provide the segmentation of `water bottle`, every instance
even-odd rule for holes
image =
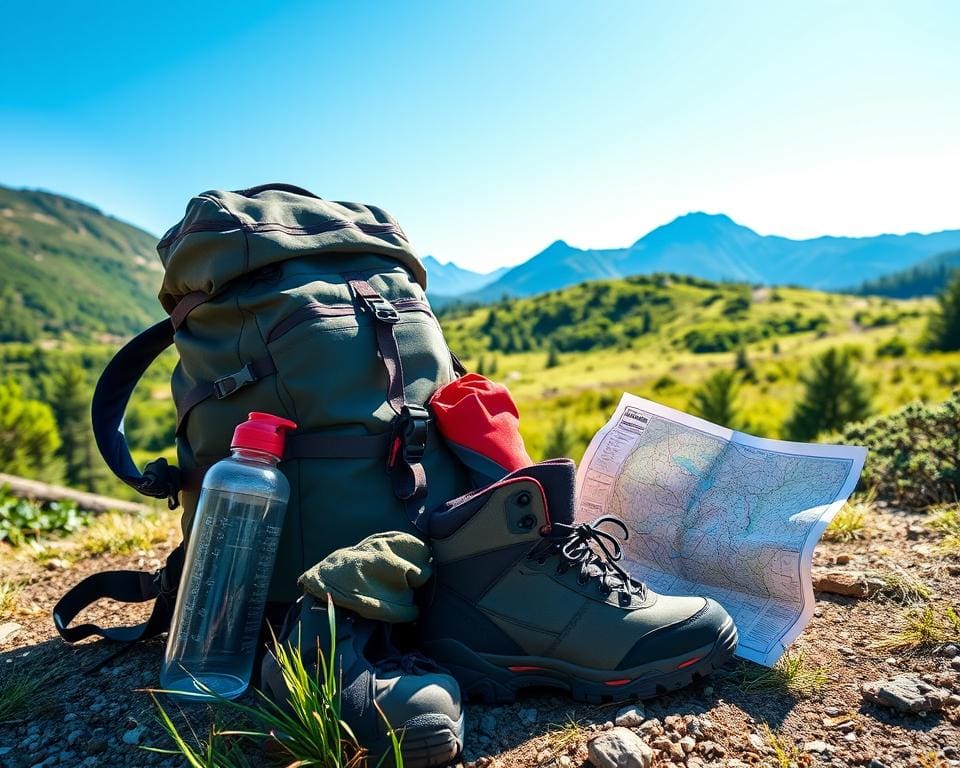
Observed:
[[[213,699],[217,695],[230,699],[243,695],[249,685],[277,549],[290,490],[289,483],[277,466],[283,454],[285,430],[297,428],[292,421],[268,414],[252,412],[247,421],[237,426],[231,444],[232,456],[215,464],[205,475],[193,524],[161,672],[161,688],[193,700]]]

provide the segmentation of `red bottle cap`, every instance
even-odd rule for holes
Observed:
[[[231,444],[231,448],[243,448],[261,451],[271,454],[279,459],[283,457],[285,437],[285,430],[296,429],[297,425],[290,420],[267,413],[257,412],[250,412],[247,421],[240,424],[236,427]]]

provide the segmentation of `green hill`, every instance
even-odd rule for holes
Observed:
[[[924,260],[910,268],[898,271],[863,283],[855,292],[864,295],[888,296],[894,298],[909,298],[934,295],[943,290],[956,270],[960,269],[960,248],[936,255]]]
[[[162,270],[155,252],[155,236],[110,217],[84,203],[42,191],[12,189],[0,186],[0,342],[18,341],[29,342],[44,338],[92,340],[131,334],[163,315],[156,298]]]

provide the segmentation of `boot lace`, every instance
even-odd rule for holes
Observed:
[[[629,602],[631,595],[638,595],[642,600],[646,594],[646,585],[629,574],[619,563],[623,556],[623,549],[617,536],[601,529],[605,524],[620,529],[622,541],[629,539],[629,532],[623,521],[616,517],[608,515],[597,518],[593,523],[584,522],[571,525],[553,522],[550,534],[544,537],[526,556],[530,559],[535,559],[542,564],[549,557],[558,556],[557,573],[563,573],[575,568],[579,568],[578,583],[583,585],[596,580],[599,592],[605,596],[617,590],[622,602]]]

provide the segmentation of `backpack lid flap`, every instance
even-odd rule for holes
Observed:
[[[306,255],[325,252],[378,254],[395,259],[408,269],[416,281],[426,289],[426,271],[396,220],[380,208],[356,203],[326,201],[287,185],[267,185],[242,192],[206,191],[190,201],[183,219],[163,236],[157,248],[165,273],[159,297],[162,304],[169,313],[184,295],[196,291],[214,294],[232,279],[271,264]]]

